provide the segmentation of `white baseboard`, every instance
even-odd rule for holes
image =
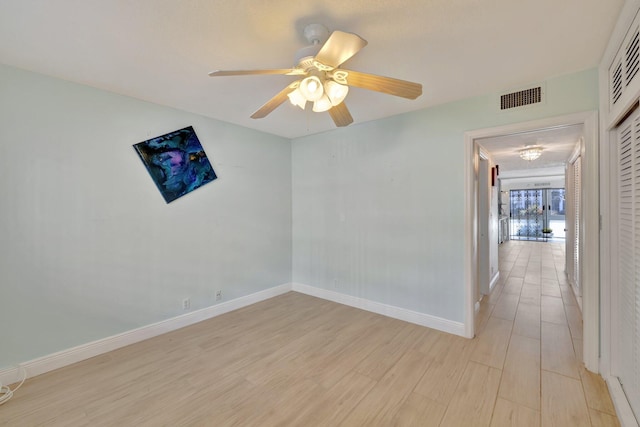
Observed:
[[[492,279],[489,286],[490,292],[493,290],[500,276],[500,271],[497,271],[497,272]]]
[[[33,377],[93,357],[178,329],[221,315],[285,293],[290,291],[294,291],[412,323],[457,335],[464,336],[464,324],[417,312],[402,308],[297,283],[288,283],[232,300],[181,315],[162,321],[88,343],[22,363],[18,367],[0,370],[0,383],[7,385],[20,381],[23,374],[19,367],[24,368],[27,378]]]
[[[117,349],[135,343],[215,317],[246,306],[292,291],[292,284],[288,283],[232,300],[201,309],[115,335],[38,358],[21,364],[17,367],[0,370],[0,384],[12,384],[22,379],[23,372],[18,368],[23,367],[28,378],[38,375]]]
[[[638,423],[635,417],[624,392],[617,378],[609,375],[606,379],[606,383],[615,408],[618,419],[620,423],[621,427],[638,427]]]
[[[413,311],[406,309],[348,295],[315,287],[297,283],[292,283],[292,290],[298,292],[331,301],[401,320],[464,337],[464,324],[460,322],[456,322],[430,315]]]

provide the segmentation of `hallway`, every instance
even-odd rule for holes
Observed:
[[[585,370],[582,364],[582,322],[581,311],[564,274],[565,266],[564,243],[546,242],[508,241],[500,245],[500,277],[491,295],[483,297],[476,321],[477,329],[476,355],[484,355],[486,363],[503,369],[492,425],[593,426],[619,426],[606,385],[602,378]]]

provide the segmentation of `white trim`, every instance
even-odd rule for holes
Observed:
[[[169,332],[230,312],[285,293],[292,290],[292,283],[287,283],[232,300],[201,309],[148,325],[48,355],[19,364],[26,369],[27,379],[92,357]],[[10,384],[16,382],[21,374],[18,367],[0,370],[0,384]]]
[[[464,336],[465,329],[463,323],[453,321],[430,315],[357,297],[320,288],[298,283],[292,283],[292,290],[301,293],[331,301],[356,308],[404,321],[435,329],[460,336]]]
[[[582,314],[583,309],[582,296],[580,295],[580,291],[577,287],[575,283],[571,283],[571,281],[569,281],[569,283],[570,287],[578,305],[579,309]]]
[[[544,129],[562,128],[578,124],[583,124],[587,119],[595,114],[595,111],[584,111],[581,112],[524,122],[516,123],[490,128],[479,129],[465,132],[465,140],[470,142],[477,139],[501,136],[513,135],[523,133],[529,133],[537,130]]]
[[[583,137],[581,137],[576,143],[574,149],[567,162],[567,164],[571,164],[575,163],[577,159],[581,154],[581,148],[584,144]]]
[[[599,162],[598,113],[594,112],[586,117],[584,121],[584,155],[581,160],[581,174],[582,202],[580,219],[582,224],[581,230],[582,234],[580,241],[583,259],[580,264],[581,270],[579,276],[582,299],[583,329],[583,357],[586,368],[590,371],[599,373],[600,341],[600,314],[599,310],[600,298],[600,211]]]
[[[617,206],[617,180],[610,176],[613,171],[618,169],[610,163],[616,158],[612,150],[616,150],[615,144],[611,145],[608,143],[614,139],[609,135],[613,132],[606,129],[602,122],[605,118],[601,116],[600,157],[600,186],[601,190],[600,211],[601,216],[600,245],[600,257],[601,261],[600,276],[601,289],[600,296],[600,323],[601,338],[600,343],[601,348],[600,359],[600,373],[605,378],[612,374],[612,313],[611,309],[615,301],[613,294],[614,287],[617,280],[614,276],[613,261],[618,259],[617,246],[613,233],[618,224],[614,220],[612,206]]]
[[[615,281],[613,276],[614,272],[613,261],[617,256],[616,250],[613,239],[613,233],[614,227],[611,204],[616,200],[617,194],[617,180],[611,178],[611,173],[617,169],[610,164],[616,157],[612,152],[614,146],[610,142],[615,140],[612,136],[613,130],[608,129],[610,120],[609,111],[609,80],[608,67],[602,66],[606,62],[610,63],[613,59],[613,55],[608,61],[606,52],[599,69],[599,90],[601,115],[600,120],[600,175],[601,197],[600,207],[603,224],[601,232],[601,261],[600,282],[602,287],[600,307],[601,315],[601,359],[600,368],[602,375],[606,378],[612,374],[612,314],[611,310],[613,302],[612,294]],[[612,34],[609,43],[608,53],[615,38]],[[618,32],[616,27],[614,35]]]
[[[473,338],[475,334],[475,298],[477,286],[477,271],[476,267],[477,257],[477,235],[476,233],[477,221],[475,210],[476,191],[475,180],[477,162],[475,152],[474,137],[469,133],[465,133],[464,158],[464,195],[465,199],[464,212],[464,261],[463,276],[465,289],[464,296],[464,310],[465,314],[464,323],[464,336],[468,338]]]
[[[490,221],[491,213],[491,199],[492,187],[490,186],[492,163],[489,154],[481,145],[476,142],[476,147],[474,151],[477,151],[478,156],[475,191],[476,191],[476,222],[477,248],[476,252],[477,260],[476,269],[477,273],[477,291],[474,296],[475,301],[479,301],[481,294],[490,294],[491,271],[492,262],[491,253],[491,225]],[[486,282],[486,278],[489,278],[489,282]]]
[[[165,320],[61,351],[19,364],[24,368],[28,379],[32,377],[57,369],[166,333],[230,312],[288,292],[294,291],[383,315],[389,317],[428,327],[457,335],[464,336],[464,324],[401,308],[314,287],[295,283],[288,283],[252,294]],[[5,369],[0,371],[0,383],[7,385],[21,380],[19,367]]]
[[[482,138],[508,135],[579,124],[584,125],[586,155],[590,158],[584,162],[582,173],[585,179],[583,183],[584,241],[584,249],[583,260],[584,270],[582,287],[583,291],[584,323],[583,335],[584,349],[583,355],[586,368],[597,373],[599,368],[599,313],[598,309],[599,299],[599,241],[598,132],[598,113],[594,110],[538,120],[465,132],[464,160],[465,164],[465,246],[465,259],[464,274],[466,287],[465,294],[465,335],[474,334],[473,320],[476,279],[474,275],[476,259],[475,214],[475,194],[473,145],[475,140]]]
[[[500,275],[500,271],[498,271],[494,276],[491,281],[490,284],[490,292],[493,291],[494,288],[498,280]]]
[[[618,379],[609,375],[606,379],[606,383],[615,408],[618,419],[622,427],[638,427],[638,423],[635,417]]]

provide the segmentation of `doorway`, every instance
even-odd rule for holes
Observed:
[[[475,317],[479,285],[477,275],[479,258],[478,225],[477,221],[478,197],[478,153],[477,146],[483,138],[504,137],[543,130],[560,129],[576,125],[582,126],[584,137],[581,143],[582,167],[581,171],[582,183],[580,198],[583,214],[580,219],[581,244],[583,251],[580,265],[583,291],[582,311],[584,324],[583,347],[583,360],[587,369],[593,372],[599,372],[599,300],[599,253],[600,249],[599,236],[598,127],[598,115],[595,111],[567,115],[528,122],[466,132],[464,152],[465,172],[465,267],[464,272],[465,288],[465,335],[470,338],[475,335]]]

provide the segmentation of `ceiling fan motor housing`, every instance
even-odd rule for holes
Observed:
[[[297,51],[294,57],[294,66],[307,70],[313,66],[312,60],[318,53],[329,36],[329,32],[327,28],[320,24],[308,24],[303,31],[304,36],[309,43],[309,45],[302,48]]]
[[[297,51],[294,58],[294,67],[301,68],[307,70],[313,66],[313,60],[321,48],[322,47],[321,43],[316,45],[310,45],[302,48]]]
[[[325,43],[329,36],[329,32],[327,28],[320,24],[310,24],[304,27],[304,35],[310,44],[321,44]]]

